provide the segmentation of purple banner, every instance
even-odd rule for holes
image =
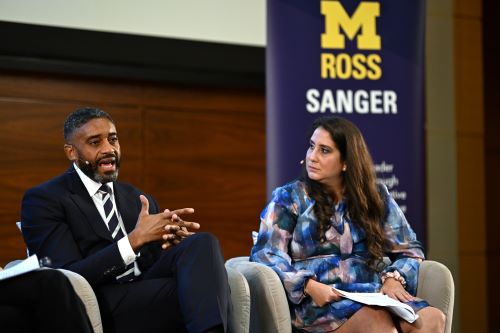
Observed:
[[[421,241],[426,244],[425,210],[424,105],[423,75],[425,10],[425,0],[404,0],[367,1],[351,0],[336,1],[326,0],[267,0],[267,11],[266,91],[267,99],[267,192],[269,196],[274,188],[294,179],[300,174],[300,162],[305,156],[308,143],[307,132],[316,117],[329,114],[344,117],[354,122],[363,132],[376,166],[378,181],[384,183],[398,203]]]

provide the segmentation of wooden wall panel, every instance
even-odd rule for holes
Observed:
[[[62,125],[67,115],[69,110],[74,110],[78,105],[72,104],[43,102],[39,100],[29,99],[16,101],[12,99],[0,100],[0,159],[2,167],[0,171],[0,237],[6,236],[9,244],[8,248],[0,247],[0,262],[3,263],[14,257],[24,253],[24,244],[17,229],[12,227],[20,217],[20,203],[23,195],[26,190],[65,171],[70,164],[63,152],[63,141]],[[118,111],[110,107],[108,109],[120,123],[121,129],[125,131],[123,142],[131,147],[124,157],[126,162],[121,171],[122,177],[128,181],[141,184],[142,178],[142,144],[133,144],[142,141],[141,122],[136,123],[134,119],[141,119],[140,113],[132,109],[122,108]]]
[[[197,211],[192,220],[200,222],[203,230],[212,232],[220,238],[225,256],[248,255],[251,244],[251,230],[257,230],[259,221],[258,216],[264,204],[265,193],[263,177],[265,173],[264,136],[262,132],[264,121],[263,114],[239,113],[236,108],[232,113],[211,111],[217,105],[207,105],[208,110],[192,109],[146,110],[146,143],[147,154],[145,154],[146,186],[157,198],[165,208],[193,207]]]
[[[487,282],[487,271],[489,263],[486,249],[487,229],[485,199],[486,180],[485,169],[484,113],[483,74],[483,61],[482,18],[481,1],[455,0],[454,25],[454,57],[455,115],[457,160],[457,190],[459,257],[459,278],[456,291],[459,301],[460,331],[465,332],[488,332],[488,309],[487,304],[489,292]]]
[[[143,87],[137,83],[124,81],[102,80],[77,77],[61,76],[36,74],[28,75],[21,75],[10,72],[0,72],[0,77],[1,97],[8,98],[13,98],[19,101],[27,100],[48,101],[55,103],[68,103],[84,105],[116,105],[120,106],[125,105],[139,104],[142,99],[142,95]]]
[[[28,188],[47,179],[51,176],[59,173],[65,169],[67,164],[62,147],[62,133],[61,126],[56,126],[64,117],[70,105],[33,102],[16,102],[0,100],[0,211],[0,265],[4,264],[7,260],[21,257],[25,254],[23,240],[18,230],[14,227],[14,223],[19,220],[19,214],[20,204],[24,191]]]
[[[190,206],[197,210],[192,219],[202,223],[202,231],[211,231],[219,237],[226,258],[248,254],[251,246],[250,231],[257,229],[259,213],[265,203],[265,129],[264,94],[262,90],[251,91],[229,88],[187,87],[133,82],[93,80],[76,77],[50,76],[0,72],[0,185],[0,265],[25,255],[22,238],[13,223],[19,219],[20,201],[25,190],[64,171],[69,165],[63,153],[62,125],[68,113],[81,106],[97,106],[109,112],[115,119],[122,149],[122,165],[119,180],[129,182],[152,194],[163,208]]]
[[[111,115],[115,121],[121,149],[121,164],[119,176],[120,180],[128,182],[140,188],[144,188],[143,156],[144,148],[144,125],[141,107],[133,105],[126,105],[118,107],[113,106],[104,104],[96,104]]]
[[[164,108],[171,107],[181,109],[186,108],[204,110],[204,112],[216,111],[220,112],[243,113],[248,113],[259,114],[263,116],[264,106],[263,92],[256,90],[230,89],[231,90],[217,88],[205,87],[197,89],[188,86],[178,87],[171,87],[167,90],[159,86],[149,86],[144,89],[144,99],[143,103],[149,106],[163,107]]]

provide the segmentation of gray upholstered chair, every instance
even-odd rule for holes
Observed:
[[[226,262],[226,267],[231,267],[240,272],[245,276],[250,287],[251,302],[250,329],[251,333],[292,333],[290,314],[286,295],[278,275],[272,269],[265,265],[248,261],[248,257],[237,257],[230,259]],[[447,267],[440,263],[435,261],[426,260],[421,264],[418,282],[417,296],[427,300],[431,305],[440,309],[446,316],[445,333],[451,333],[454,301],[454,282],[451,274]]]
[[[62,269],[59,269],[68,279],[84,305],[91,324],[95,333],[102,333],[103,331],[99,309],[98,303],[94,292],[89,283],[80,275],[74,272]],[[22,261],[20,260],[16,260],[8,263],[5,267],[6,269],[15,265]],[[43,269],[49,269],[48,267]]]
[[[226,267],[226,269],[231,290],[231,298],[233,305],[233,310],[229,318],[228,327],[230,333],[249,333],[250,307],[250,292],[248,284],[246,280],[242,274],[236,270],[230,267]],[[95,333],[102,333],[103,329],[99,310],[99,306],[94,292],[88,282],[80,275],[71,271],[62,269],[58,269],[67,277],[78,295],[84,304],[92,326]],[[22,260],[17,260],[7,264],[5,268],[11,267]]]
[[[233,310],[228,319],[228,329],[230,333],[249,333],[250,307],[250,290],[247,282],[244,276],[239,272],[231,267],[226,266],[231,293],[231,298],[233,305]],[[98,302],[95,294],[92,288],[85,278],[74,272],[63,269],[58,269],[67,277],[85,306],[86,310],[95,333],[102,333],[103,329],[100,315]],[[16,260],[7,264],[5,268],[11,267],[22,260]],[[20,230],[21,226],[18,221],[17,225]]]

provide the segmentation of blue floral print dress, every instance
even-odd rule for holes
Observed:
[[[331,220],[331,226],[325,233],[326,242],[319,242],[319,226],[313,211],[314,202],[308,195],[305,184],[301,181],[297,180],[274,190],[271,201],[261,214],[261,222],[257,243],[252,247],[250,260],[270,266],[280,277],[288,297],[293,325],[296,329],[312,332],[328,332],[336,329],[362,307],[360,303],[345,299],[319,307],[310,298],[303,295],[305,281],[311,278],[336,288],[352,292],[378,292],[381,287],[380,272],[376,272],[369,268],[366,262],[367,256],[364,231],[349,218],[344,200],[335,205],[335,213]],[[419,259],[424,259],[422,247],[401,210],[384,185],[379,185],[379,191],[385,204],[385,216],[382,226],[387,242],[385,250],[392,263],[384,268],[382,273],[397,270],[406,281],[406,289],[414,296],[416,292],[419,266]],[[429,304],[424,300],[408,302],[416,312]]]

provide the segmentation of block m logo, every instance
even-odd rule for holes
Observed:
[[[321,37],[321,44],[322,48],[331,49],[345,49],[345,36],[341,33],[340,28],[344,31],[345,35],[352,41],[357,34],[357,47],[361,50],[381,50],[381,38],[376,32],[376,19],[380,14],[380,3],[376,2],[361,2],[350,18],[339,1],[321,1],[321,14],[325,16],[325,32]]]

